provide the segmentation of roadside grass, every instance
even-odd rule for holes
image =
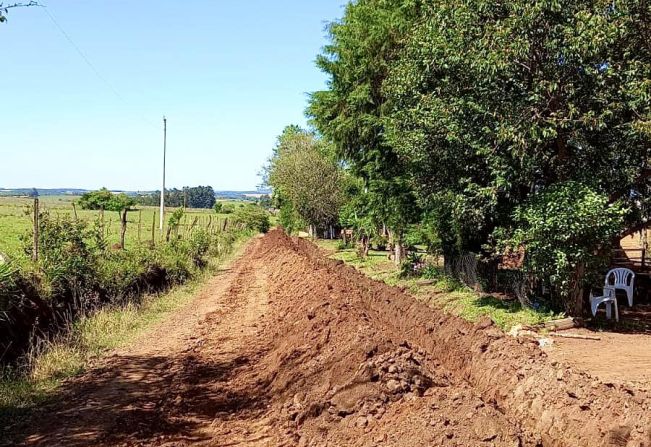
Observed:
[[[562,317],[558,314],[547,310],[538,310],[523,307],[518,300],[506,299],[479,293],[455,280],[441,273],[431,280],[420,278],[400,278],[398,270],[393,262],[388,259],[387,252],[371,250],[367,259],[361,259],[354,248],[341,249],[338,240],[318,240],[317,245],[329,252],[331,258],[341,260],[357,269],[374,280],[378,280],[407,291],[417,299],[433,307],[439,308],[472,322],[486,316],[490,318],[501,328],[506,331],[518,324],[527,325],[534,325]]]
[[[190,303],[211,275],[232,262],[243,250],[247,238],[242,238],[236,242],[231,252],[218,259],[211,260],[211,265],[186,284],[176,287],[164,293],[146,296],[140,305],[129,305],[122,307],[103,309],[92,315],[81,319],[74,324],[64,337],[54,341],[41,343],[32,349],[21,368],[12,370],[0,370],[0,426],[37,406],[52,396],[64,381],[85,371],[111,351],[120,347],[127,346],[155,324],[163,320],[173,312]]]

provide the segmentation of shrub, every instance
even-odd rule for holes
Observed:
[[[403,278],[416,277],[421,276],[425,263],[422,256],[420,254],[413,252],[409,252],[406,257],[404,261],[400,265],[399,277]]]
[[[103,209],[107,211],[121,211],[134,205],[135,205],[135,200],[123,193],[117,194],[112,193],[107,188],[103,188],[96,191],[88,192],[82,195],[78,201],[78,203],[82,209],[93,210]]]
[[[268,212],[256,205],[247,205],[237,209],[234,215],[234,222],[243,226],[246,230],[266,233],[270,227],[270,221]]]
[[[586,279],[606,265],[611,241],[622,230],[625,211],[619,203],[610,203],[608,197],[584,185],[574,182],[566,182],[552,187],[535,195],[530,202],[516,211],[515,216],[518,227],[510,239],[499,233],[500,238],[512,247],[524,247],[526,252],[524,269],[540,278],[548,278],[551,284],[566,303],[569,296]]]
[[[49,213],[45,212],[40,214],[39,225],[39,265],[44,280],[43,285],[48,296],[75,297],[89,297],[95,283],[96,257],[97,253],[88,242],[93,238],[86,222],[74,220],[67,216],[52,218]],[[29,251],[32,247],[27,246],[25,251]]]

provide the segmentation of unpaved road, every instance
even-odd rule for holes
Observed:
[[[346,266],[323,258],[310,243],[293,241],[277,230],[253,240],[231,269],[216,276],[196,300],[127,349],[114,353],[103,365],[66,384],[60,396],[7,438],[9,445],[74,446],[182,446],[193,445],[220,446],[603,446],[651,447],[651,402],[646,392],[629,386],[602,382],[549,359],[538,347],[509,339],[487,321],[472,325],[424,306],[395,289],[369,280]]]

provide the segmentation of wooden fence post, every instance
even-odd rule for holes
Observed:
[[[75,222],[78,220],[78,217],[75,203],[74,201],[72,202],[73,214]]]
[[[142,216],[142,209],[139,209],[138,229],[138,233],[137,235],[139,245],[141,242],[141,234]]]
[[[105,238],[105,233],[104,211],[103,206],[102,208],[101,206],[99,215],[100,217],[100,229],[102,237],[103,238]]]
[[[120,249],[123,250],[125,249],[125,237],[127,229],[127,218],[128,208],[126,208],[122,210],[121,215],[121,222],[120,243]]]
[[[39,201],[38,197],[34,197],[34,205],[33,228],[33,246],[32,259],[34,262],[38,261],[39,249]]]
[[[153,219],[151,233],[151,244],[153,248],[155,245],[155,234],[156,216],[156,212],[154,211],[153,215]]]

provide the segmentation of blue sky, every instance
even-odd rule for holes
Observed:
[[[87,57],[100,76],[91,69],[42,8],[12,9],[5,24],[0,24],[0,40],[2,44],[0,102],[0,187],[66,187],[144,190],[159,188],[162,140],[162,114],[168,117],[168,187],[207,184],[219,189],[253,189],[259,182],[258,172],[271,151],[276,137],[288,123],[305,124],[304,111],[308,92],[323,88],[326,79],[313,63],[325,41],[324,25],[342,15],[345,0],[191,0],[187,1],[153,0],[42,0],[51,15]]]

